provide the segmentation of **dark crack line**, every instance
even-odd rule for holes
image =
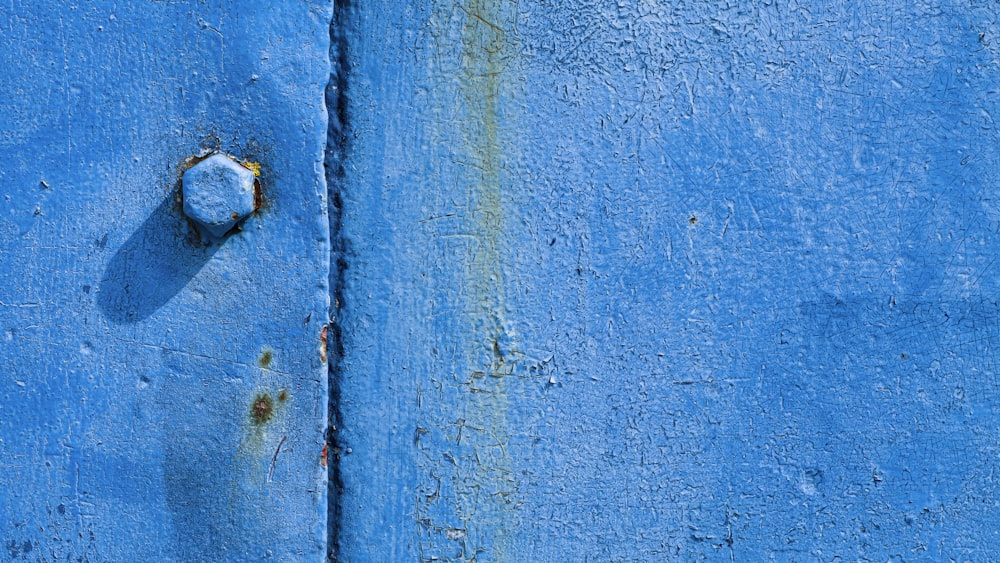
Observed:
[[[343,449],[338,431],[342,426],[342,413],[340,409],[342,359],[344,350],[340,312],[345,307],[344,284],[348,250],[346,240],[342,231],[343,203],[342,193],[346,183],[345,163],[349,152],[350,118],[348,97],[350,82],[350,30],[353,23],[353,8],[351,0],[334,0],[333,15],[330,28],[330,51],[331,75],[325,91],[325,100],[328,116],[327,140],[324,167],[328,190],[328,207],[332,256],[330,274],[331,305],[327,344],[328,348],[329,384],[327,445],[328,465],[327,531],[327,554],[329,562],[337,562],[340,552],[341,499],[343,488],[340,454]]]

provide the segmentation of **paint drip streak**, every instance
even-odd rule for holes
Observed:
[[[506,559],[511,541],[512,525],[509,510],[515,487],[508,448],[506,359],[503,352],[509,338],[505,333],[504,310],[502,170],[504,147],[501,130],[509,128],[509,123],[500,124],[500,101],[510,49],[507,29],[513,20],[512,7],[505,0],[468,0],[462,8],[465,18],[462,36],[461,92],[467,112],[462,122],[468,160],[471,164],[466,170],[468,184],[469,230],[475,236],[475,244],[469,246],[465,262],[466,316],[471,325],[466,353],[472,371],[491,375],[480,380],[480,392],[467,394],[465,408],[470,426],[481,429],[472,440],[478,463],[470,479],[481,489],[490,491],[466,526],[480,541],[487,540],[494,562]]]

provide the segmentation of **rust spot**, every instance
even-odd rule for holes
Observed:
[[[324,443],[321,454],[320,459],[320,463],[322,467],[326,468],[328,464],[328,443]]]
[[[254,206],[255,212],[260,210],[265,207],[264,202],[261,184],[259,179],[255,178],[254,183]]]
[[[271,420],[274,415],[274,405],[273,400],[270,395],[266,393],[256,395],[252,403],[250,415],[252,420],[255,425],[261,425]]]
[[[321,343],[320,346],[320,358],[322,363],[327,363],[327,345],[328,325],[324,325],[321,331],[320,338]]]
[[[280,389],[277,397],[279,402],[282,403],[286,402],[288,398],[288,393],[286,389]]]
[[[261,354],[258,360],[258,364],[261,368],[265,369],[269,369],[273,359],[273,352],[269,349],[265,349]]]
[[[234,212],[231,214],[231,218],[234,220],[240,219],[239,218],[239,214],[238,212]]]
[[[691,218],[690,216],[689,223],[692,225],[696,224],[698,220],[697,217],[693,216]]]

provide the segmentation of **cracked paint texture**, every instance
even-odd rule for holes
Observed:
[[[0,383],[0,558],[14,560],[319,560],[327,546],[326,470],[322,466],[327,402],[322,339],[330,310],[328,278],[337,280],[336,333],[336,521],[330,523],[342,561],[585,561],[988,560],[1000,558],[996,505],[998,281],[1000,206],[993,200],[1000,162],[996,124],[1000,26],[993,2],[740,3],[551,0],[345,3],[341,76],[331,80],[329,3],[64,3],[47,10],[16,1],[1,13],[6,49],[0,57],[0,353],[5,365]],[[201,245],[177,213],[174,191],[185,160],[215,150],[259,165],[266,206],[224,245]],[[339,266],[331,276],[323,148],[328,141],[323,89],[349,84],[337,130],[344,138],[337,192]]]
[[[740,3],[554,0],[355,3],[351,30],[351,156],[342,193],[350,267],[345,273],[341,375],[341,559],[345,561],[588,561],[985,560],[1000,557],[997,517],[997,363],[1000,207],[994,202],[1000,161],[997,125],[1000,29],[993,3],[802,2]]]

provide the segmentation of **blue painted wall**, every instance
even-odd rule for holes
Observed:
[[[342,561],[997,560],[997,366],[1000,205],[993,200],[1000,162],[996,124],[1000,39],[995,5],[986,2],[715,5],[694,3],[477,0],[362,3],[10,2],[0,13],[0,408],[0,560],[316,561],[327,549]],[[191,159],[215,150],[259,167],[265,206],[222,245],[201,242],[178,210],[178,180]],[[334,405],[330,474],[323,463],[328,401]],[[265,395],[271,399],[270,416],[252,416]]]
[[[340,389],[341,513],[336,544],[344,561],[895,561],[998,560],[997,367],[1000,205],[995,198],[1000,158],[997,128],[1000,34],[995,3],[783,2],[718,4],[709,2],[430,0],[361,3],[342,10],[349,88],[341,234],[346,244],[341,322],[345,355],[336,365]]]
[[[327,2],[6,2],[0,9],[0,234],[0,561],[319,561],[326,548],[326,470],[321,462],[327,408],[326,363],[321,339],[328,309],[329,236],[322,168],[327,125],[323,91],[329,79],[329,27],[332,11]],[[193,157],[214,151],[259,165],[264,207],[239,232],[218,245],[201,241],[183,217],[176,197],[181,174]],[[254,405],[266,396],[271,400],[270,415],[253,418]]]

